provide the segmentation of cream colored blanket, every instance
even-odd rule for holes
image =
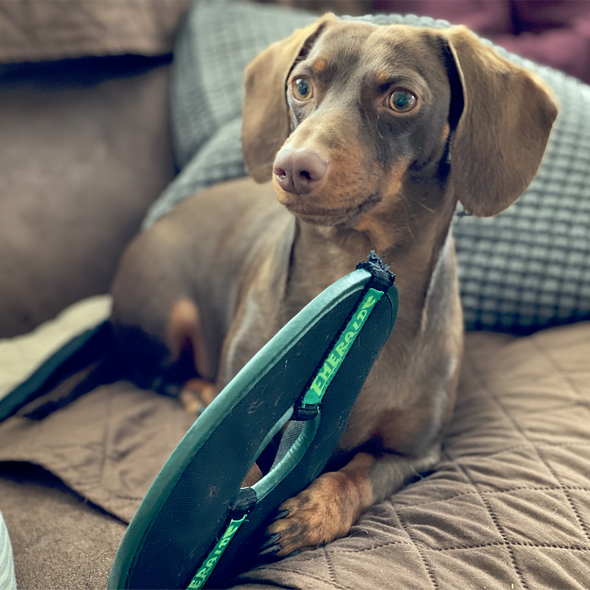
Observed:
[[[79,302],[68,308],[53,320],[43,324],[33,331],[22,336],[8,339],[0,339],[0,399],[29,376],[37,367],[76,335],[108,318],[111,307],[111,299],[109,295],[92,297]]]

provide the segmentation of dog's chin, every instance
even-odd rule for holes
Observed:
[[[364,215],[370,211],[378,204],[379,200],[376,195],[371,195],[358,204],[349,207],[339,208],[322,208],[299,202],[291,203],[283,203],[286,208],[294,215],[301,220],[310,224],[327,227],[338,226],[350,227],[356,225]]]

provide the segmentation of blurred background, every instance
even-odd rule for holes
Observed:
[[[474,31],[515,53],[566,72],[590,83],[590,2],[586,0],[263,0],[269,2],[321,12],[330,11],[340,14],[360,15],[374,13],[388,13],[413,14],[447,20],[452,24],[464,24]]]
[[[188,0],[0,0],[0,338],[25,333],[81,298],[107,292],[122,249],[137,232],[146,211],[176,175],[177,167],[171,146],[169,92],[175,35],[190,4]],[[590,82],[590,0],[262,0],[296,9],[355,15],[380,12],[424,15],[464,25],[511,51]]]

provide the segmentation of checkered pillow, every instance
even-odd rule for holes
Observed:
[[[457,217],[455,231],[463,305],[468,329],[489,329],[519,334],[530,333],[542,328],[590,318],[590,114],[590,87],[562,73],[510,54],[499,48],[498,52],[519,64],[534,70],[552,86],[561,103],[561,110],[541,170],[525,195],[504,213],[496,218]],[[243,96],[243,71],[255,55],[271,43],[314,20],[315,16],[274,6],[232,3],[228,0],[198,0],[194,4],[179,35],[175,54],[172,105],[176,153],[182,172],[150,210],[143,226],[148,226],[184,198],[212,184],[245,174],[240,145],[241,107]],[[449,26],[448,22],[413,16],[379,15],[362,19],[381,24],[399,23],[442,28]]]

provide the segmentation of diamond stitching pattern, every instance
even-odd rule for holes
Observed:
[[[590,364],[578,359],[590,358],[590,323],[542,332],[524,339],[476,334],[469,335],[459,393],[457,412],[444,448],[441,462],[434,474],[410,486],[369,511],[352,530],[350,536],[331,544],[321,551],[329,555],[339,585],[350,578],[349,587],[430,588],[451,589],[462,587],[515,588],[585,588],[590,577],[590,436],[586,412],[590,396]],[[548,375],[556,372],[564,378],[553,382],[556,397],[563,393],[562,403],[545,412],[535,409],[537,383],[544,383]],[[553,437],[539,436],[535,420],[544,417],[550,422],[556,414],[564,417]],[[270,565],[257,574],[251,571],[246,577],[283,582]],[[566,377],[573,365],[580,377],[573,398]],[[286,560],[281,566],[284,571],[290,564],[307,570],[298,556]],[[484,422],[500,425],[491,437]],[[528,395],[520,385],[525,375],[529,381]],[[516,388],[519,403],[507,404]],[[359,576],[356,555],[363,563],[363,576]],[[309,551],[307,564],[319,552]]]

